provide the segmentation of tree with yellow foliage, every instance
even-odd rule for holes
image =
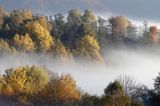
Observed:
[[[77,42],[76,47],[76,48],[75,52],[76,56],[84,57],[88,59],[89,60],[93,60],[100,61],[102,62],[103,60],[100,53],[100,49],[99,45],[97,41],[93,36],[87,35],[83,37]]]
[[[37,21],[45,28],[50,31],[52,30],[52,26],[50,21],[48,20],[47,16],[36,16],[35,19]]]
[[[49,80],[48,74],[44,68],[42,67],[30,66],[32,67],[26,66],[24,67],[12,68],[5,71],[5,75],[3,75],[3,80],[1,92],[3,95],[16,97],[16,99],[18,99],[22,97],[31,96],[37,93],[43,89],[48,82]]]
[[[13,43],[16,49],[24,52],[30,52],[34,50],[35,46],[34,42],[32,40],[28,34],[24,35],[26,36],[16,34],[13,39]]]
[[[7,52],[7,54],[10,50],[9,44],[4,40],[2,39],[0,39],[0,53],[4,53]]]
[[[51,104],[55,103],[55,104],[59,103],[61,104],[68,103],[76,101],[79,101],[81,98],[80,91],[77,89],[76,82],[70,75],[62,75],[61,77],[53,78],[51,80],[46,88],[47,89],[44,89],[39,97],[41,97],[42,100],[40,101],[44,101],[46,103]]]
[[[57,58],[63,61],[64,60],[65,61],[66,60],[70,58],[68,57],[71,57],[70,51],[67,50],[65,46],[64,46],[60,40],[55,40],[55,46],[54,44],[51,48],[51,53]]]
[[[112,27],[111,30],[112,28],[112,37],[115,37],[112,39],[116,40],[118,40],[122,39],[122,37],[126,36],[127,28],[129,24],[129,21],[125,18],[127,17],[122,16],[119,16],[115,17],[110,18],[110,20],[109,21]]]
[[[26,26],[27,29],[30,34],[33,41],[34,41],[38,51],[45,52],[49,50],[50,50],[51,47],[54,43],[54,41],[49,31],[41,25],[38,21],[33,21],[35,22],[28,23]]]
[[[0,39],[0,54],[2,55],[6,54],[4,55],[8,54],[12,54],[10,53],[14,54],[16,51],[14,47],[10,47],[10,46],[7,41],[6,41],[2,39]]]
[[[24,21],[29,20],[31,20],[33,18],[32,13],[30,10],[24,9],[26,10],[23,10],[21,14],[22,14],[23,18]]]

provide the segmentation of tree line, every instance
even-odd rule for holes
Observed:
[[[123,43],[129,45],[159,45],[159,31],[157,26],[148,26],[147,22],[145,21],[143,26],[139,28],[130,21],[124,16],[120,16],[110,17],[109,19],[105,19],[98,17],[90,10],[86,10],[83,12],[77,9],[71,9],[66,17],[63,14],[59,13],[53,16],[47,16],[38,14],[34,14],[29,10],[14,10],[10,12],[6,12],[1,6],[0,11],[0,55],[7,54],[28,53],[47,53],[60,58],[76,57],[80,58],[85,57],[84,59],[89,60],[103,61],[102,52],[104,48],[110,47],[114,47],[118,45]]]
[[[76,82],[73,77],[69,74],[65,74],[59,75],[57,73],[49,71],[44,67],[38,66],[32,65],[34,66],[21,66],[19,67],[6,69],[4,74],[0,76],[0,104],[6,106],[12,106],[10,105],[17,106],[159,106],[160,104],[159,99],[160,101],[160,74],[155,78],[154,83],[154,89],[148,89],[145,85],[136,83],[135,79],[130,76],[122,76],[118,77],[115,81],[109,83],[104,90],[104,94],[100,96],[92,95],[89,94],[77,86]]]

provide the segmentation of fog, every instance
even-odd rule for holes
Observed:
[[[148,49],[143,49],[143,50],[139,48],[137,49],[120,48],[118,49],[113,49],[107,50],[104,52],[105,64],[99,64],[88,62],[81,62],[69,61],[71,62],[65,61],[66,62],[57,61],[51,56],[50,55],[30,54],[23,54],[16,56],[8,56],[10,55],[2,56],[0,58],[0,71],[2,75],[6,69],[13,67],[29,65],[33,65],[44,66],[49,70],[55,72],[57,72],[59,75],[63,73],[68,73],[72,75],[73,77],[77,82],[78,87],[84,91],[89,92],[87,93],[99,95],[103,94],[104,89],[110,81],[113,81],[121,75],[128,75],[134,77],[138,83],[147,85],[149,88],[153,88],[154,79],[158,74],[160,70],[160,55],[159,57],[160,52],[158,50]]]

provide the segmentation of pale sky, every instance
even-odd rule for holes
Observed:
[[[101,14],[105,16],[114,15],[123,15],[127,17],[132,20],[139,22],[140,21],[146,20],[150,22],[151,23],[155,23],[158,25],[160,21],[160,12],[159,14],[160,6],[160,0],[0,0],[0,5],[4,7],[4,8],[8,10],[17,9],[26,9],[24,8],[30,9],[35,13],[41,13],[48,14],[52,15],[60,12],[61,13],[66,13],[68,10],[76,8],[81,10],[88,9],[92,10],[93,11],[97,14]]]

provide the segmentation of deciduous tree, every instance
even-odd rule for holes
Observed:
[[[40,95],[41,95],[42,101],[45,101],[43,102],[50,104],[54,104],[55,102],[55,105],[59,103],[64,105],[65,104],[76,101],[79,101],[81,97],[80,94],[79,90],[77,89],[76,82],[70,75],[62,75],[61,77],[53,78],[51,80],[48,85],[42,92]]]
[[[43,89],[48,82],[49,80],[48,74],[44,68],[40,67],[33,66],[29,67],[30,66],[24,66],[26,67],[11,68],[5,71],[5,74],[3,76],[3,80],[4,82],[2,86],[3,86],[1,94],[2,93],[3,95],[12,96],[16,96],[16,100],[17,99],[22,96],[24,97],[29,96],[31,96],[37,93]]]
[[[35,22],[32,22],[26,25],[26,27],[28,30],[29,34],[30,34],[32,39],[36,46],[38,51],[45,52],[49,50],[50,50],[51,47],[54,43],[54,41],[49,31],[41,25],[38,21],[33,21]]]
[[[112,34],[113,40],[121,40],[122,38],[122,37],[126,36],[126,33],[128,25],[128,20],[123,16],[116,16],[118,17],[113,17],[108,21],[111,23],[112,27]]]
[[[157,26],[151,26],[150,29],[149,37],[149,41],[153,44],[157,45],[158,43],[159,38],[158,37],[158,30]]]
[[[122,86],[119,81],[115,81],[112,83],[110,83],[104,91],[105,91],[105,95],[106,96],[102,97],[102,104],[100,105],[105,106],[131,106],[131,102],[130,98],[126,95],[125,94]]]
[[[100,49],[99,45],[97,41],[93,36],[87,35],[83,37],[77,42],[76,46],[76,50],[75,51],[77,56],[83,57],[89,60],[93,60],[100,61],[102,62],[103,60],[100,53]]]
[[[13,39],[13,44],[17,50],[25,52],[29,52],[33,51],[35,47],[34,43],[28,34],[24,35],[25,36],[16,34]]]

